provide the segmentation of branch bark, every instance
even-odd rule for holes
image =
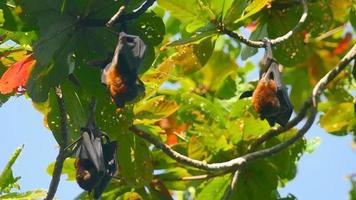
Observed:
[[[57,156],[52,177],[48,191],[45,200],[49,200],[53,199],[57,190],[59,184],[63,166],[65,159],[69,156],[66,154],[65,147],[67,146],[68,142],[68,138],[67,117],[64,100],[60,86],[59,86],[55,88],[56,97],[59,108],[60,115],[60,119],[62,139],[62,143],[60,144],[60,148],[58,156]]]
[[[305,21],[307,17],[308,13],[308,8],[305,0],[300,0],[301,4],[302,2],[303,9],[303,13],[301,16],[301,17],[295,27],[284,35],[274,39],[270,39],[272,47],[273,46],[283,42],[289,39],[300,27]],[[218,28],[220,29],[220,32],[224,33],[235,39],[236,39],[249,46],[259,48],[263,48],[266,46],[264,42],[262,41],[260,41],[250,40],[239,34],[231,30],[226,29],[222,24],[222,27]]]

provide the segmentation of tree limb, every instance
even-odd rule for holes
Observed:
[[[304,105],[301,113],[291,121],[289,126],[296,124],[301,121],[305,117],[301,117],[306,115],[304,113],[304,108],[306,114],[307,107],[311,106],[307,120],[301,129],[297,133],[297,134],[288,140],[281,143],[272,147],[254,152],[248,153],[244,155],[226,162],[217,163],[213,163],[209,164],[203,161],[192,159],[175,151],[165,144],[153,136],[133,126],[129,129],[135,134],[151,143],[161,150],[170,157],[178,162],[201,169],[208,171],[216,171],[236,169],[237,170],[242,166],[251,161],[262,158],[268,157],[277,153],[285,149],[290,146],[303,137],[305,133],[309,130],[315,119],[317,112],[317,100],[321,94],[327,84],[331,81],[355,58],[356,54],[356,45],[354,45],[350,51],[344,56],[337,66],[323,77],[315,86],[313,90],[311,99],[314,104],[307,103],[311,100],[309,98]]]
[[[59,86],[55,88],[55,92],[60,114],[60,120],[61,128],[60,128],[62,136],[62,143],[60,144],[60,148],[58,156],[57,156],[52,177],[48,191],[45,200],[49,200],[53,199],[56,192],[59,184],[63,166],[65,160],[68,156],[65,150],[64,150],[67,145],[68,141],[68,136],[67,115],[66,113],[64,101],[62,93],[60,86]]]
[[[146,0],[141,6],[134,11],[130,13],[119,15],[117,19],[116,18],[114,23],[113,21],[111,25],[112,25],[116,23],[120,23],[132,20],[139,17],[140,16],[147,11],[148,8],[151,7],[156,0]],[[82,22],[83,25],[87,27],[93,27],[102,26],[106,24],[107,22],[107,20],[97,19],[84,19]]]
[[[302,2],[303,9],[303,13],[301,16],[301,17],[295,27],[284,35],[271,40],[271,45],[273,46],[283,42],[289,39],[300,27],[305,21],[308,14],[308,8],[306,2],[306,0],[300,0],[301,4]],[[265,43],[262,41],[260,41],[250,40],[239,34],[231,30],[226,29],[223,25],[220,28],[219,26],[219,31],[228,35],[233,38],[238,40],[247,45],[252,47],[261,48],[265,47]]]

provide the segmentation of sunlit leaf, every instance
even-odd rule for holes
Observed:
[[[232,177],[229,175],[224,175],[226,176],[217,177],[209,181],[208,182],[208,183],[204,185],[203,189],[199,192],[196,199],[199,200],[204,200],[214,197],[214,199],[223,199],[225,192],[229,185],[229,179]]]
[[[317,136],[318,137],[315,137],[311,139],[307,140],[306,149],[305,151],[308,153],[312,153],[320,146],[321,142],[321,138]]]
[[[242,16],[234,22],[237,23],[244,20],[260,11],[261,10],[267,5],[269,5],[271,2],[271,0],[253,0],[252,3],[247,6],[244,11],[243,16]]]
[[[228,9],[226,14],[224,18],[224,23],[228,26],[232,24],[232,23],[238,19],[240,19],[243,13],[243,12],[248,4],[248,1],[246,0],[234,0],[230,8]]]
[[[12,167],[15,162],[22,151],[24,146],[23,145],[18,148],[15,151],[10,158],[5,167],[2,171],[0,175],[0,193],[4,192],[8,192],[13,188],[18,188],[19,190],[19,186],[15,183],[21,178],[19,177],[15,177],[13,176]]]
[[[136,124],[151,124],[158,121],[163,118],[167,117],[172,114],[178,109],[178,105],[177,104],[174,100],[170,100],[164,96],[158,96],[153,98],[136,105],[134,109],[134,111],[136,118],[134,122]]]
[[[8,69],[2,76],[0,80],[0,93],[3,94],[8,94],[14,92],[24,92],[19,88],[26,88],[27,81],[29,77],[30,73],[31,70],[36,61],[34,59],[32,55],[30,55],[17,62],[10,67]]]
[[[231,59],[229,55],[225,54],[224,52],[218,51],[219,52],[214,52],[208,63],[200,70],[204,77],[202,84],[203,84],[208,88],[213,91],[217,90],[221,85],[223,80],[228,76],[231,75],[236,74],[238,67],[236,63]]]
[[[354,127],[356,123],[355,120],[355,116],[354,107],[353,103],[352,103],[344,102],[346,103],[341,103],[332,107],[321,117],[320,122],[321,127],[325,129],[327,132],[332,133],[338,135],[342,135],[348,132],[353,125]]]
[[[8,194],[2,195],[0,197],[3,200],[16,200],[33,199],[43,199],[47,196],[47,192],[45,190],[41,189],[37,189],[37,190],[30,191],[22,193],[13,192]]]
[[[76,179],[75,162],[75,158],[67,158],[64,162],[62,170],[62,174],[66,174],[67,176],[67,181],[75,181]],[[54,168],[55,163],[53,162],[47,167],[47,171],[48,175],[52,176]]]

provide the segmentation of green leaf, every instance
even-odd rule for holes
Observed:
[[[231,176],[229,175],[224,175],[226,176],[217,177],[208,182],[204,185],[202,189],[198,194],[196,199],[198,200],[202,200],[211,199],[213,196],[215,200],[223,199],[225,192],[229,185]]]
[[[309,97],[312,90],[312,86],[310,82],[308,74],[307,69],[303,68],[299,68],[295,67],[296,68],[284,68],[284,72],[282,78],[282,80],[284,80],[286,84],[290,84],[292,87],[290,97],[295,110],[299,110],[305,100]]]
[[[1,26],[8,31],[25,31],[35,27],[32,27],[24,21],[22,19],[21,15],[23,14],[22,10],[23,9],[19,6],[17,1],[9,0],[3,0],[0,6],[1,14],[2,12],[3,23]]]
[[[182,180],[182,177],[189,177],[193,175],[187,170],[187,169],[179,167],[175,167],[173,166],[163,171],[165,172],[158,175],[159,179],[163,181],[165,186],[169,189],[172,190],[186,190],[190,187],[193,186],[197,186],[203,181],[190,181]]]
[[[196,29],[205,25],[213,18],[215,18],[216,20],[215,14],[211,12],[211,10],[208,5],[201,5],[205,3],[196,1],[182,0],[173,1],[167,0],[158,0],[157,2],[159,6],[169,11],[171,15],[180,20],[183,24],[187,25],[185,29],[189,32],[192,32],[196,30]]]
[[[12,169],[11,169],[13,165],[22,151],[22,150],[24,146],[23,144],[22,146],[18,147],[12,155],[10,159],[3,170],[2,171],[0,175],[0,193],[3,192],[8,192],[14,187],[18,187],[16,184],[17,180],[21,177],[18,177],[14,178],[13,176]]]
[[[74,158],[67,158],[64,162],[62,170],[62,174],[67,174],[67,181],[75,181],[76,179],[75,162],[76,159]],[[47,167],[47,171],[48,175],[52,176],[54,168],[55,162],[53,162]]]
[[[4,22],[5,22],[3,10],[1,8],[0,11],[0,27],[3,26]]]
[[[136,136],[132,133],[127,133],[120,136],[118,151],[118,161],[120,170],[120,174],[124,179],[127,184],[133,187],[142,187],[149,184],[153,177],[153,165],[151,157],[150,152],[147,145],[144,140]]]
[[[152,68],[150,69],[141,76],[141,80],[144,82],[146,90],[145,93],[146,94],[143,100],[148,98],[152,96],[160,87],[164,82],[170,78],[171,78],[170,74],[171,74],[175,66],[171,56],[170,58],[165,59],[157,68]]]
[[[179,70],[183,71],[183,74],[190,74],[200,69],[207,63],[211,56],[213,52],[215,44],[215,37],[208,37],[204,39],[195,44],[191,44],[177,47],[178,52],[173,55],[172,58],[174,62]]]
[[[136,124],[153,124],[153,123],[158,121],[163,118],[167,117],[175,112],[178,108],[178,107],[177,103],[173,100],[169,100],[167,97],[163,96],[157,96],[147,100],[143,101],[138,104],[136,104],[134,108],[135,118],[136,118],[134,122]]]
[[[197,15],[197,11],[198,5],[196,1],[184,0],[171,1],[169,0],[158,0],[157,2],[159,6],[170,11],[171,15],[182,21],[183,23],[187,23],[193,21]]]
[[[220,105],[212,103],[212,102],[205,98],[201,96],[197,95],[193,93],[185,93],[180,95],[179,106],[180,106],[179,113],[183,119],[185,119],[188,124],[192,124],[193,122],[206,124],[210,124],[215,123],[222,127],[225,125],[224,110]]]
[[[29,191],[28,191],[24,193],[19,193],[13,192],[8,194],[2,195],[1,194],[0,199],[5,200],[16,200],[33,199],[44,199],[46,197],[47,193],[45,190],[41,189],[35,189],[37,190]]]
[[[61,88],[62,89],[63,99],[65,104],[65,108],[67,113],[67,122],[69,134],[68,136],[70,140],[68,141],[72,142],[81,136],[80,128],[85,127],[87,120],[87,107],[84,107],[85,103],[80,98],[80,94],[78,90],[69,82],[64,83]],[[55,138],[60,146],[63,144],[62,138],[60,113],[59,106],[57,101],[57,97],[54,90],[51,90],[48,102],[48,109],[46,113],[47,124],[48,126],[54,134]]]
[[[321,127],[325,129],[328,132],[337,135],[343,135],[347,133],[351,129],[356,126],[355,114],[354,109],[354,104],[350,102],[344,102],[346,103],[341,103],[333,106],[321,117],[320,122]]]
[[[200,160],[205,160],[208,156],[209,152],[207,151],[206,147],[202,141],[201,140],[202,138],[194,136],[192,136],[189,141],[188,148],[188,157],[189,157],[193,159]]]
[[[231,6],[227,12],[224,18],[224,25],[225,23],[228,27],[229,26],[235,21],[238,19],[240,19],[242,15],[244,10],[248,4],[248,1],[246,0],[234,0]]]
[[[267,5],[271,3],[271,0],[253,0],[251,4],[250,4],[245,8],[243,16],[242,16],[234,22],[237,23],[244,20],[253,15],[257,13],[261,10]]]
[[[199,42],[201,40],[208,37],[215,36],[213,35],[217,34],[217,30],[212,30],[214,31],[208,31],[200,33],[195,34],[197,35],[190,36],[192,37],[177,40],[168,44],[167,46],[175,46],[182,45],[186,44]]]
[[[349,20],[354,29],[356,29],[356,6],[354,5],[353,5],[350,10],[349,16]]]
[[[306,148],[305,152],[309,153],[313,153],[320,145],[321,141],[321,138],[318,136],[315,137],[311,139],[307,140]]]
[[[251,34],[249,39],[252,40],[258,40],[262,39],[268,35],[267,30],[267,24],[265,23],[263,24],[259,24],[257,28]],[[254,55],[258,52],[258,49],[253,47],[247,46],[245,46],[242,50],[241,55],[241,59],[244,60],[245,60]]]
[[[140,36],[140,37],[146,44],[151,46],[155,46],[159,45],[162,41],[164,37],[165,33],[165,26],[163,22],[161,17],[157,16],[154,12],[149,12],[151,13],[145,13],[138,18],[130,22],[128,25],[129,34],[134,34]]]
[[[220,88],[220,87],[223,83],[223,80],[230,76],[237,75],[236,74],[238,67],[234,60],[232,60],[230,56],[221,51],[215,51],[206,65],[200,70],[204,77],[202,81],[202,84],[210,90],[214,91]]]
[[[352,186],[350,191],[349,192],[349,200],[356,200],[356,181],[351,179],[351,184]]]

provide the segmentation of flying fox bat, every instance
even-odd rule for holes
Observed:
[[[145,54],[146,50],[146,46],[142,40],[137,36],[133,35],[129,35],[123,32],[120,32],[118,42],[111,62],[107,64],[103,70],[101,78],[102,83],[106,85],[110,93],[112,99],[116,104],[120,108],[124,107],[125,103],[134,100],[139,94],[143,93],[145,89],[143,83],[138,77],[138,71],[144,59]]]
[[[267,43],[265,59],[266,67],[267,71],[262,75],[254,91],[248,91],[242,94],[239,98],[243,98],[252,96],[252,103],[257,113],[259,113],[261,120],[266,119],[270,126],[274,126],[276,122],[282,126],[286,126],[290,118],[293,111],[293,107],[288,96],[287,89],[283,84],[281,80],[279,68],[279,63],[273,58],[270,43]]]
[[[93,195],[95,199],[99,199],[102,193],[110,182],[117,169],[116,155],[117,147],[115,141],[110,141],[107,135],[102,134],[100,131],[92,129],[85,128],[83,130],[81,139],[79,142],[79,147],[77,151],[77,158],[75,162],[76,174],[76,178],[77,182],[81,188],[89,192],[94,191]]]

